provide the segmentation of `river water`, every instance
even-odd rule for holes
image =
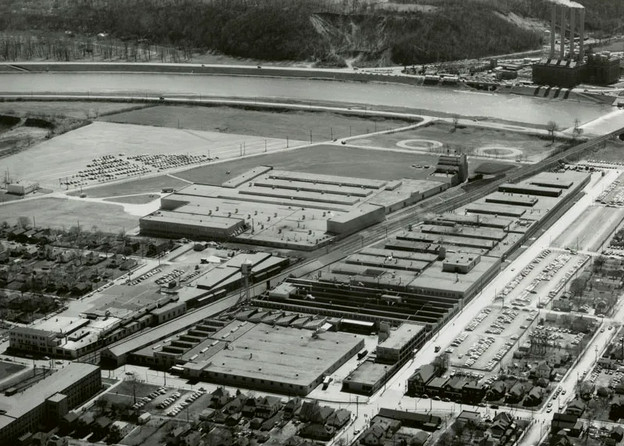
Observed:
[[[533,124],[544,124],[553,119],[562,127],[571,127],[576,119],[583,123],[591,121],[613,110],[610,106],[572,100],[556,100],[514,95],[454,90],[450,88],[422,87],[398,84],[345,82],[309,79],[179,74],[110,73],[0,73],[0,93],[40,94],[45,93],[124,94],[132,95],[145,94],[164,96],[170,95],[284,100],[334,102],[371,106],[409,107],[418,110],[427,110],[465,116],[495,118]]]

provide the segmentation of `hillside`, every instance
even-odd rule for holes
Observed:
[[[479,57],[538,49],[544,40],[539,21],[549,19],[549,8],[545,0],[399,0],[372,3],[365,0],[193,0],[5,0],[0,3],[0,60],[81,60],[184,61],[210,51],[240,58],[269,61],[305,61],[325,66],[343,66],[346,60],[355,61],[360,65],[415,64]],[[581,0],[588,6],[587,29],[607,34],[620,30],[624,9],[620,0]]]

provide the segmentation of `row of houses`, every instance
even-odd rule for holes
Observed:
[[[477,404],[485,399],[489,401],[498,401],[503,400],[511,405],[520,403],[529,407],[540,405],[546,393],[544,387],[534,386],[530,381],[516,380],[512,379],[495,381],[490,385],[481,382],[476,378],[464,375],[446,376],[441,376],[441,371],[431,364],[419,368],[408,380],[407,387],[407,395],[451,400],[457,402],[467,404]]]

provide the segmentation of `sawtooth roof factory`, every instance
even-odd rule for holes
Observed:
[[[567,205],[589,180],[589,175],[576,172],[542,173],[516,184],[503,184],[492,194],[449,213],[428,218],[420,225],[410,228],[397,236],[361,250],[330,266],[300,278],[290,278],[261,297],[254,300],[254,304],[266,308],[294,311],[303,311],[326,316],[365,320],[373,322],[388,321],[392,323],[408,320],[424,324],[431,328],[444,321],[475,295],[498,273],[502,261],[516,248],[527,241],[549,217]]]
[[[161,199],[161,209],[140,219],[141,234],[173,238],[186,237],[194,239],[222,239],[278,247],[310,250],[329,243],[335,235],[347,235],[384,220],[385,215],[434,195],[449,187],[448,182],[426,180],[404,179],[389,181],[315,174],[277,170],[267,166],[259,166],[218,186],[198,184],[190,185]]]

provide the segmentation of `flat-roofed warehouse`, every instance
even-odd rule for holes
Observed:
[[[305,396],[322,382],[324,376],[332,373],[364,347],[364,338],[359,335],[336,332],[326,332],[320,333],[288,327],[270,326],[258,324],[206,361],[198,362],[190,362],[184,365],[185,375],[189,377],[215,383],[293,395]]]

